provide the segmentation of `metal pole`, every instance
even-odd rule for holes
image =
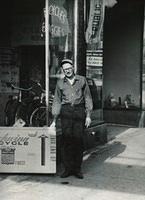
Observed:
[[[77,56],[78,42],[78,29],[77,31],[78,27],[78,0],[74,0],[74,68],[76,73],[77,71]]]
[[[86,17],[87,19],[86,14],[86,7],[87,9],[86,3],[87,5],[86,0],[84,0],[84,32],[85,34],[86,24]]]
[[[49,55],[49,0],[45,0],[45,82],[46,98],[46,124],[48,127],[49,114],[48,110],[50,109],[48,109],[49,103],[49,58],[50,60]]]

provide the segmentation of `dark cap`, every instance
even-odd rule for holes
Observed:
[[[72,65],[73,65],[73,61],[69,59],[63,59],[61,62],[61,68],[62,66],[62,65],[68,63]]]

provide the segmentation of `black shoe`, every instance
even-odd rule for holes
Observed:
[[[74,173],[75,177],[76,177],[80,179],[83,179],[84,178],[82,172],[76,172]]]
[[[63,178],[69,177],[71,174],[69,171],[64,171],[61,175],[60,177]]]

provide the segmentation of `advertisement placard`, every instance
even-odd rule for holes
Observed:
[[[87,63],[87,66],[102,67],[103,67],[103,50],[102,49],[98,50],[87,50],[86,56],[87,55],[86,59]]]
[[[55,173],[56,171],[56,139],[55,130],[48,127],[36,127],[38,128],[32,127],[0,127],[0,173]]]

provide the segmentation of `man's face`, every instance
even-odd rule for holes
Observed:
[[[66,63],[62,65],[62,67],[64,74],[67,78],[70,78],[74,76],[74,69],[72,65],[68,63]]]

